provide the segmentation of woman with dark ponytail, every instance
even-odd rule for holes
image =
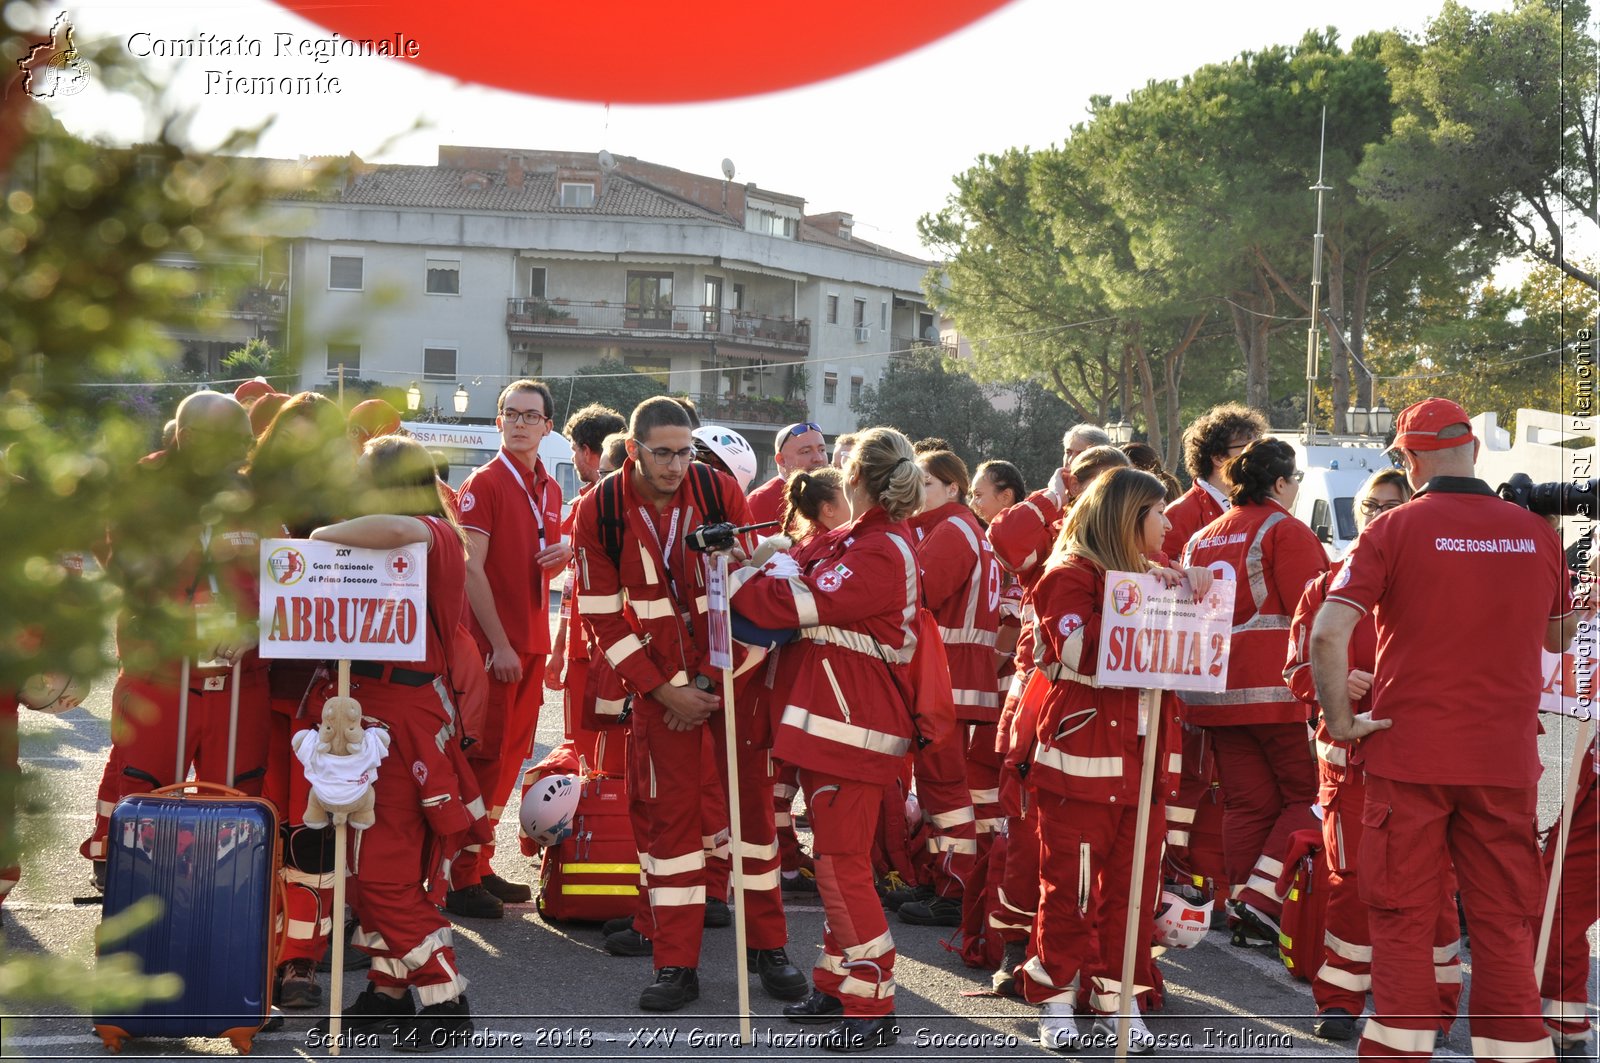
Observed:
[[[1292,615],[1306,585],[1329,567],[1327,557],[1314,532],[1291,513],[1303,474],[1296,466],[1296,452],[1287,442],[1265,437],[1254,442],[1225,466],[1232,508],[1194,535],[1185,549],[1185,565],[1209,568],[1217,578],[1235,581],[1235,605],[1226,690],[1220,693],[1184,692],[1185,722],[1206,729],[1223,783],[1223,863],[1235,896],[1230,901],[1230,918],[1258,937],[1277,942],[1283,897],[1276,888],[1291,834],[1320,827],[1312,809],[1318,795],[1317,770],[1307,740],[1308,707],[1287,688],[1283,674]]]
[[[897,777],[912,745],[910,663],[916,648],[919,571],[906,521],[922,507],[923,478],[909,441],[898,431],[881,427],[861,434],[843,475],[853,520],[826,538],[826,545],[803,565],[780,553],[759,569],[743,568],[732,579],[734,610],[764,628],[799,628],[799,638],[783,649],[800,657],[794,681],[775,720],[773,755],[795,766],[806,795],[815,841],[816,880],[826,914],[823,952],[813,972],[814,991],[807,1000],[783,1009],[791,1022],[838,1024],[818,1040],[828,1050],[856,1051],[893,1045],[899,1035],[894,1013],[894,946],[874,884],[870,853],[884,786]]]

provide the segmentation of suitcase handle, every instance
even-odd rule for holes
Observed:
[[[240,790],[217,783],[196,780],[166,785],[149,792],[154,795],[161,795],[179,793],[192,790],[198,794],[208,794],[232,797],[244,797],[248,796]]]

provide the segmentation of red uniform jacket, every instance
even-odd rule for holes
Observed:
[[[751,491],[746,500],[752,523],[763,523],[780,520],[785,505],[786,479],[781,473]]]
[[[1288,657],[1284,673],[1285,682],[1296,698],[1310,705],[1316,705],[1316,695],[1310,663],[1310,634],[1316,616],[1327,595],[1329,585],[1342,566],[1342,560],[1307,585],[1297,605],[1291,622]],[[1318,719],[1315,736],[1321,783],[1319,799],[1325,805],[1331,802],[1334,789],[1348,780],[1360,782],[1364,774],[1360,767],[1347,764],[1353,743],[1332,739],[1323,721]],[[1376,623],[1372,614],[1365,612],[1357,623],[1350,640],[1348,652],[1349,668],[1370,672],[1374,671],[1376,656]],[[1352,711],[1358,713],[1370,709],[1371,691],[1352,706]]]
[[[1135,806],[1139,795],[1143,751],[1140,736],[1140,691],[1096,686],[1096,671],[1100,634],[1100,611],[1105,589],[1105,570],[1093,562],[1072,554],[1063,563],[1046,568],[1034,590],[1038,658],[1053,681],[1039,714],[1029,784],[1071,799]],[[1181,745],[1174,703],[1167,694],[1161,717],[1154,798],[1158,804],[1176,797],[1181,766]]]
[[[686,477],[664,513],[642,499],[634,488],[634,459],[629,458],[615,475],[623,477],[622,514],[625,526],[620,561],[614,563],[602,544],[597,490],[586,493],[576,505],[574,540],[581,583],[576,607],[597,646],[624,686],[641,697],[664,683],[686,687],[695,673],[715,674],[705,660],[708,649],[705,559],[684,545],[684,535],[705,523],[705,514],[698,507]],[[713,472],[725,520],[738,524],[751,523],[745,501],[730,475]],[[599,669],[590,672],[591,685],[605,680]]]
[[[1166,508],[1165,513],[1171,526],[1163,542],[1163,552],[1170,557],[1180,557],[1187,543],[1194,534],[1222,516],[1225,510],[1199,481],[1195,481],[1191,488]]]
[[[998,514],[987,530],[987,536],[997,559],[1004,568],[1018,579],[1023,588],[1019,612],[1022,628],[1014,658],[1016,675],[1024,680],[1034,666],[1034,609],[1032,601],[1032,589],[1052,551],[1064,517],[1064,511],[1046,490],[1040,490]]]
[[[1308,707],[1293,695],[1283,681],[1283,664],[1287,656],[1290,617],[1308,582],[1328,569],[1325,551],[1313,532],[1271,499],[1265,503],[1237,505],[1190,540],[1183,565],[1210,568],[1217,578],[1235,581],[1235,611],[1226,690],[1220,693],[1183,692],[1187,722],[1199,726],[1303,722],[1308,719]]]
[[[952,694],[957,720],[994,723],[999,717],[1000,699],[996,686],[995,646],[999,617],[1001,571],[979,522],[965,504],[952,502],[912,519],[910,523],[921,539],[916,548],[924,603],[936,620],[945,649],[952,683]]]
[[[911,745],[909,664],[915,651],[914,626],[919,606],[918,571],[909,529],[876,508],[837,531],[797,577],[780,580],[747,568],[733,574],[735,610],[765,628],[799,628],[801,637],[783,650],[800,658],[793,685],[773,706],[777,713],[773,751],[776,758],[808,770],[881,785],[898,776]]]
[[[534,558],[539,552],[558,541],[562,500],[560,489],[537,457],[531,469],[502,449],[494,459],[469,474],[456,499],[463,526],[490,537],[484,567],[495,596],[495,609],[510,645],[521,654],[549,654],[551,633],[548,621],[550,576]],[[469,628],[485,656],[492,649],[475,615],[470,615]]]

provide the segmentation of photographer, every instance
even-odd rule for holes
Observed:
[[[1432,941],[1437,913],[1438,870],[1453,861],[1473,939],[1472,1041],[1478,1059],[1550,1059],[1553,1045],[1539,1017],[1540,996],[1532,965],[1542,877],[1534,829],[1538,778],[1537,711],[1542,685],[1541,649],[1564,650],[1576,625],[1559,540],[1542,518],[1502,502],[1473,472],[1477,445],[1465,410],[1451,401],[1433,397],[1401,411],[1394,445],[1416,494],[1411,502],[1367,525],[1334,583],[1312,629],[1312,671],[1328,734],[1337,741],[1362,740],[1354,757],[1368,772],[1358,868],[1360,895],[1371,907],[1373,1016],[1362,1031],[1361,1056],[1431,1056],[1438,1031]],[[1377,650],[1371,712],[1352,714],[1348,685],[1348,644],[1360,617],[1376,609]]]

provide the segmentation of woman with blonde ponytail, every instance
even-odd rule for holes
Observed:
[[[898,431],[878,427],[860,435],[843,475],[853,520],[829,536],[804,564],[779,554],[760,569],[744,569],[733,576],[733,609],[762,628],[799,628],[799,637],[782,651],[800,656],[792,687],[774,703],[774,757],[796,766],[806,797],[814,835],[816,882],[827,915],[822,954],[813,972],[814,991],[807,1000],[783,1009],[792,1023],[837,1023],[819,1041],[826,1049],[856,1051],[893,1045],[899,1035],[894,1013],[894,945],[874,886],[870,853],[884,785],[896,778],[912,745],[909,665],[914,653],[919,587],[912,535],[904,522],[923,505],[923,475],[908,440]]]

